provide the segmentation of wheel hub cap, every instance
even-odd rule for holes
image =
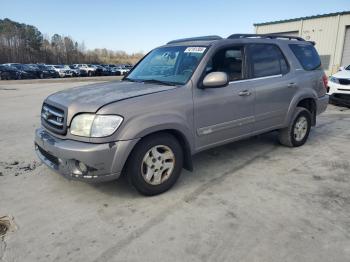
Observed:
[[[303,140],[307,132],[308,128],[308,124],[307,119],[303,116],[301,116],[296,122],[294,128],[294,136],[295,140],[299,142],[299,141]]]
[[[141,172],[144,179],[148,184],[155,185],[159,185],[166,181],[171,175],[174,169],[175,165],[175,156],[172,150],[168,146],[162,145],[158,145],[153,147],[145,154],[141,167]]]

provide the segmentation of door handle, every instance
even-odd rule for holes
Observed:
[[[288,88],[297,87],[297,84],[293,82],[291,84],[290,82],[287,86]]]
[[[237,94],[240,96],[247,96],[251,95],[251,92],[247,91],[249,90],[244,90],[242,91],[241,91]]]

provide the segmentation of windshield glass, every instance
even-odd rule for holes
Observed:
[[[175,46],[171,47],[166,47],[155,49],[142,60],[127,77],[126,80],[138,81],[142,82],[152,80],[152,82],[156,82],[156,81],[182,85],[186,83],[192,75],[205,52],[206,47],[184,46]]]

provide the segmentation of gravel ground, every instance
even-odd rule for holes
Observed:
[[[341,107],[329,106],[326,112],[319,117],[317,127],[312,130],[309,141],[303,147],[291,149],[278,145],[275,132],[203,152],[197,155],[194,160],[195,172],[184,171],[176,186],[167,193],[154,197],[142,197],[127,185],[124,180],[94,185],[75,181],[69,181],[39,163],[33,151],[33,136],[35,128],[39,126],[39,114],[42,100],[52,92],[87,83],[56,82],[52,83],[42,82],[31,84],[0,82],[0,208],[0,225],[2,216],[8,219],[7,223],[11,224],[9,232],[0,239],[0,261],[202,261],[308,261],[349,261],[350,255],[350,109]]]

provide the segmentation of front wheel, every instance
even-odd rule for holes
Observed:
[[[181,147],[176,138],[169,134],[163,134],[159,133],[147,137],[141,140],[134,149],[128,161],[127,168],[127,175],[132,185],[142,194],[151,196],[152,195],[156,195],[165,192],[173,186],[179,177],[183,166],[183,152]]]
[[[310,132],[311,126],[311,121],[312,117],[310,111],[306,109],[301,107],[297,107],[294,113],[289,126],[279,131],[279,140],[281,144],[287,146],[292,147],[296,147],[304,145],[308,138]]]

